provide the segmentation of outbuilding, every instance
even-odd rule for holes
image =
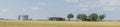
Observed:
[[[59,17],[49,17],[49,20],[52,21],[65,21],[65,18]]]

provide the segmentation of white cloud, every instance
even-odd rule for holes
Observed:
[[[78,3],[80,1],[78,0],[65,0],[66,2],[73,3]]]
[[[100,3],[102,7],[103,5],[103,10],[108,11],[116,11],[118,9],[120,9],[120,8],[117,7],[120,7],[120,0],[100,0]]]
[[[29,9],[23,8],[20,9],[23,11],[27,11]]]
[[[33,7],[30,9],[34,10],[38,10],[42,8],[38,7]]]
[[[88,11],[90,9],[84,8],[82,9],[80,10],[82,11]]]
[[[37,6],[34,6],[28,9],[26,8],[22,8],[20,9],[24,12],[32,10],[34,10],[34,11],[42,9],[43,8],[41,8]]]
[[[100,4],[104,5],[113,6],[120,6],[120,2],[119,4],[120,0],[100,0]]]
[[[116,6],[120,6],[120,0],[114,0],[116,1],[112,1],[111,0],[110,5]]]
[[[74,7],[71,8],[76,9],[77,8],[77,9],[80,9],[81,11],[88,11],[93,9],[95,9],[95,10],[101,10],[101,11],[104,10],[104,11],[116,11],[116,10],[120,9],[119,7],[120,7],[120,0],[88,0],[84,2],[81,2],[76,5],[74,5]],[[79,0],[64,0],[71,3],[76,3],[76,2],[79,2]],[[80,1],[82,1],[82,0],[80,0]],[[75,8],[75,7],[77,7]]]
[[[101,5],[105,5],[109,4],[109,1],[111,0],[99,0],[99,4]]]
[[[46,2],[40,2],[36,4],[42,6],[48,5],[48,3]]]
[[[78,10],[70,10],[70,12],[76,12]]]
[[[89,6],[85,4],[79,4],[79,7],[82,8],[88,8]]]
[[[82,11],[89,11],[90,8],[89,5],[83,4],[78,4],[80,5],[69,6],[68,9],[69,9],[73,12],[76,12],[77,10]]]
[[[103,10],[108,11],[114,11],[115,9],[116,8],[108,7],[104,7]]]
[[[119,6],[120,8],[120,0],[98,0],[98,2],[94,1],[90,2],[90,1],[87,3],[80,3],[81,6],[80,7],[84,8],[88,8],[89,11],[89,9],[100,8],[106,11],[117,11],[115,10],[120,9]],[[83,9],[86,10],[88,9]],[[101,8],[102,7],[104,8]]]
[[[4,9],[0,11],[4,12],[8,12],[8,10],[6,9]]]

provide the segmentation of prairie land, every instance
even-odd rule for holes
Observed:
[[[0,27],[120,27],[120,22],[89,22],[75,21],[24,21],[10,20],[0,20]]]

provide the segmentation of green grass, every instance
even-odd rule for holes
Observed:
[[[0,20],[0,27],[120,27],[120,22],[87,22],[73,21],[22,21],[8,20]]]

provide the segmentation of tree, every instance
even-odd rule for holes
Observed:
[[[78,14],[76,18],[79,20],[82,20],[81,15],[82,14]]]
[[[71,20],[74,16],[74,15],[70,13],[70,15],[69,13],[67,17],[70,22]]]
[[[98,17],[98,14],[94,13],[92,13],[89,17],[91,21],[97,21]]]
[[[85,14],[81,14],[81,17],[83,21],[86,21],[87,17],[87,15]]]
[[[85,14],[78,14],[77,17],[77,19],[79,19],[83,21],[85,21],[87,19],[87,15]]]
[[[105,18],[105,14],[101,14],[103,15],[99,15],[99,20],[103,20]]]

